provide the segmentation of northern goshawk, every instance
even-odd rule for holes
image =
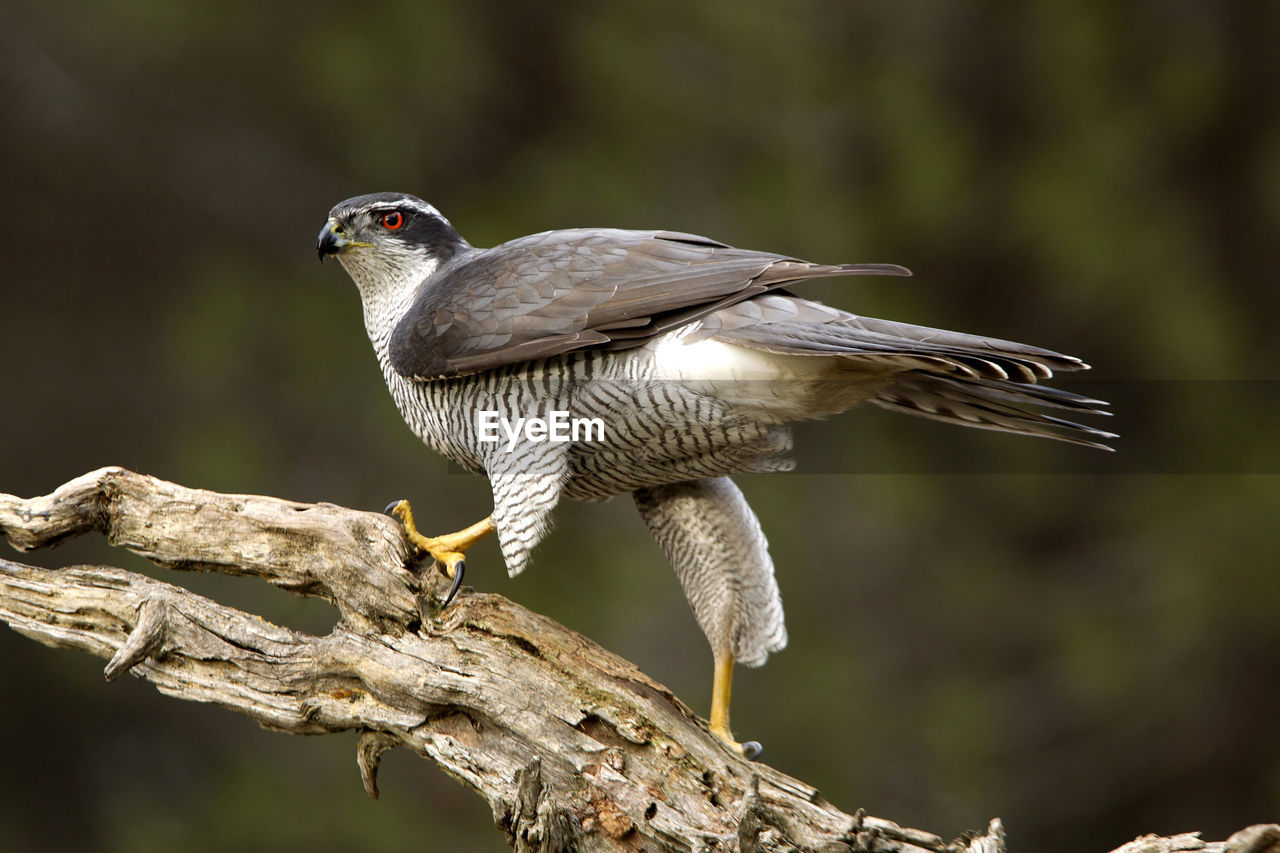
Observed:
[[[782,605],[765,536],[730,474],[784,468],[790,422],[829,416],[862,401],[892,410],[967,426],[1047,437],[1093,446],[1115,436],[1040,411],[1097,414],[1102,402],[1034,384],[1056,372],[1087,369],[1079,359],[1023,344],[863,317],[794,296],[783,287],[816,277],[910,274],[896,265],[822,265],[774,254],[739,249],[693,234],[597,228],[547,231],[487,249],[473,248],[433,206],[410,194],[378,193],[345,200],[333,208],[318,240],[319,255],[336,255],[360,290],[367,333],[401,416],[425,444],[467,470],[490,478],[495,502],[491,516],[461,532],[430,539],[417,534],[406,502],[396,509],[412,541],[438,560],[458,586],[468,546],[495,531],[510,575],[524,571],[560,498],[600,499],[629,492],[677,574],[715,658],[710,730],[739,751],[755,752],[734,742],[728,725],[733,662],[757,667],[787,642]]]

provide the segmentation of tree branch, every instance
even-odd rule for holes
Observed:
[[[107,679],[131,672],[176,698],[216,703],[272,729],[301,735],[359,731],[358,762],[367,792],[377,797],[376,772],[382,752],[400,745],[428,758],[489,802],[496,822],[517,850],[787,850],[999,853],[1005,849],[1002,825],[994,819],[985,832],[952,842],[881,819],[839,811],[811,787],[760,763],[749,763],[722,746],[670,691],[577,633],[498,596],[466,590],[442,613],[438,605],[446,584],[436,571],[418,575],[408,569],[409,550],[398,524],[385,516],[333,506],[194,490],[118,468],[104,468],[71,481],[50,495],[25,500],[0,493],[0,534],[23,551],[92,531],[163,566],[259,577],[294,593],[325,598],[341,613],[331,633],[317,637],[278,626],[173,585],[120,569],[90,566],[48,571],[0,559],[0,614],[15,630],[49,646],[80,649],[108,659]],[[1123,853],[1189,850],[1280,853],[1280,827],[1258,825],[1214,845],[1187,836],[1135,840]]]

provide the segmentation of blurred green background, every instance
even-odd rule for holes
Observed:
[[[0,298],[0,491],[34,496],[99,465],[119,464],[194,486],[377,509],[403,495],[440,531],[474,521],[491,507],[486,482],[457,474],[417,444],[392,407],[364,335],[356,292],[339,267],[315,263],[314,240],[331,204],[358,193],[397,188],[430,199],[478,246],[557,226],[666,227],[822,261],[902,262],[916,278],[825,282],[804,292],[861,313],[1012,338],[1072,352],[1095,364],[1092,383],[1065,383],[1114,400],[1120,452],[1107,454],[861,411],[799,435],[803,473],[740,478],[770,537],[789,618],[791,647],[735,682],[735,731],[766,743],[768,762],[817,786],[832,802],[949,836],[1003,816],[1015,851],[1105,851],[1141,833],[1203,830],[1212,838],[1280,814],[1280,631],[1277,280],[1280,221],[1280,5],[1212,2],[801,3],[279,3],[134,1],[0,5],[0,170],[7,240]],[[135,679],[105,685],[98,659],[50,650],[0,630],[0,720],[9,746],[0,776],[0,849],[504,849],[483,802],[403,751],[386,757],[380,803],[362,794],[351,737],[306,739],[270,734],[224,711],[163,698]],[[625,497],[603,505],[566,504],[532,571],[510,582],[491,542],[471,559],[468,581],[551,615],[635,662],[705,714],[711,658],[666,563]],[[292,626],[325,631],[333,612],[242,579],[166,574],[94,540],[23,558],[51,566],[86,560],[143,569]]]

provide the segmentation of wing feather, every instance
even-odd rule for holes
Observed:
[[[461,375],[589,347],[620,349],[638,346],[654,336],[787,283],[815,277],[864,274],[909,274],[893,265],[818,265],[768,253],[736,249],[705,238],[677,232],[576,229],[531,235],[493,248],[460,253],[426,281],[390,337],[390,361],[399,374],[424,379]]]

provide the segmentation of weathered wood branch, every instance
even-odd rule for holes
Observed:
[[[0,533],[19,550],[43,547],[92,530],[162,566],[256,576],[293,592],[330,600],[341,614],[332,632],[321,637],[290,630],[170,584],[116,568],[86,566],[50,571],[0,559],[0,616],[19,632],[49,646],[80,649],[108,659],[107,679],[131,672],[169,696],[218,704],[276,730],[298,734],[359,731],[357,757],[365,788],[376,797],[376,769],[383,751],[400,745],[428,758],[488,800],[496,822],[517,850],[932,851],[1004,851],[1002,824],[953,842],[881,819],[838,811],[807,784],[727,751],[670,691],[581,635],[496,595],[464,591],[446,611],[437,606],[446,584],[436,572],[415,573],[400,526],[384,515],[274,499],[194,490],[118,468],[104,468],[71,481],[48,496],[26,499],[0,494]],[[1280,827],[1259,825],[1213,845],[1188,836],[1134,841],[1123,853],[1193,850],[1280,853]]]

